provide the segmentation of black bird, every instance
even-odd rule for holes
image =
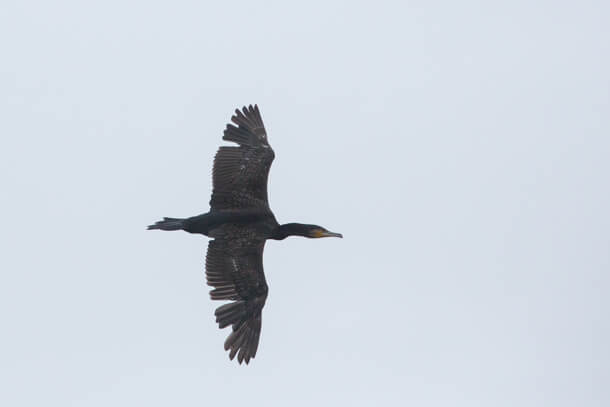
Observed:
[[[215,314],[220,329],[232,325],[232,332],[223,344],[231,360],[237,355],[240,365],[243,360],[247,363],[256,356],[261,330],[261,315],[268,293],[268,289],[263,269],[263,250],[267,239],[282,240],[289,236],[301,236],[314,238],[343,236],[316,225],[293,223],[280,225],[269,207],[267,188],[268,174],[275,155],[267,140],[267,136],[258,106],[251,106],[236,111],[231,120],[235,125],[228,123],[222,139],[236,143],[240,146],[221,146],[215,157],[213,169],[213,190],[208,213],[184,219],[166,218],[147,227],[166,231],[180,230],[208,236],[214,239],[209,242],[206,260],[206,270],[207,284],[215,288],[210,291],[211,299],[233,301],[217,308]]]

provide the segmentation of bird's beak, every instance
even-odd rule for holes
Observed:
[[[328,231],[325,231],[321,233],[320,237],[334,237],[343,238],[342,234],[338,233],[336,233]]]

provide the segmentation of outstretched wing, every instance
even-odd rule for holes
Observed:
[[[240,146],[224,146],[220,147],[215,157],[213,169],[213,191],[210,203],[211,211],[226,211],[250,208],[268,209],[267,181],[270,168],[274,158],[274,153],[267,141],[267,137],[258,106],[251,106],[236,111],[231,120],[236,126],[228,123],[222,139],[236,143]]]
[[[228,300],[233,301],[217,308],[215,312],[216,320],[221,328],[232,325],[232,332],[227,338],[224,344],[225,349],[230,351],[229,356],[232,361],[236,355],[240,364],[244,361],[248,364],[251,358],[255,357],[257,351],[261,329],[261,313],[266,300],[268,289],[264,275],[262,258],[265,240],[253,240],[244,236],[230,239],[218,238],[209,242],[206,260],[206,270],[207,284],[215,288],[210,292],[212,300]]]

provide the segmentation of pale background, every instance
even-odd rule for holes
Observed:
[[[0,404],[4,406],[196,406],[219,405],[310,406],[609,406],[610,233],[610,7],[607,1],[430,1],[376,2],[24,1],[2,1],[0,16],[0,179],[1,183]],[[270,288],[258,357],[247,367],[229,361],[221,346],[228,331],[218,331],[203,274],[206,238],[180,233],[147,232],[145,226],[165,216],[188,216],[208,211],[212,159],[234,107],[258,102],[277,156],[270,177],[270,201],[280,222],[316,223],[344,234],[344,239],[307,240],[294,238],[266,245],[265,265]]]

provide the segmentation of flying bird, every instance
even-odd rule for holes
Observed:
[[[224,132],[223,140],[234,142],[239,146],[221,146],[216,153],[213,166],[213,188],[209,212],[188,218],[165,218],[147,228],[169,231],[180,230],[210,237],[205,264],[207,284],[213,288],[210,292],[211,300],[226,300],[231,301],[215,309],[216,321],[221,329],[229,326],[233,329],[223,345],[232,361],[236,355],[240,365],[244,360],[246,364],[256,356],[261,331],[262,311],[266,301],[268,290],[263,268],[263,251],[267,239],[282,240],[290,236],[301,236],[310,238],[343,237],[338,233],[331,232],[321,226],[297,223],[279,224],[269,206],[267,187],[268,174],[275,155],[269,143],[258,105],[251,106],[236,110]]]

